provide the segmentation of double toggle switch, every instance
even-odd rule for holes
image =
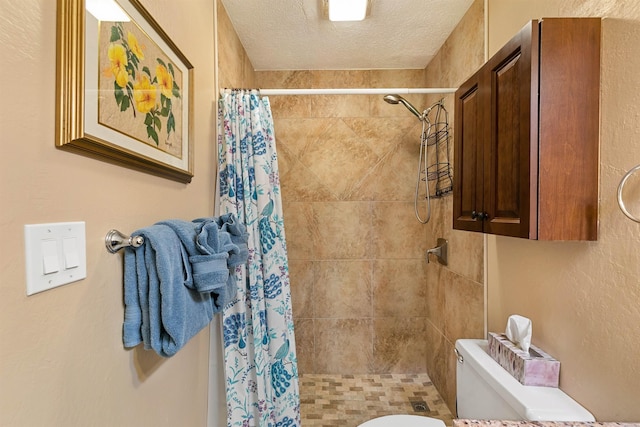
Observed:
[[[80,222],[25,225],[25,255],[26,261],[27,295],[29,295],[86,278],[86,253],[85,222]]]

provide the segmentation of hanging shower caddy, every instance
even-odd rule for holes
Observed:
[[[424,149],[429,151],[428,159],[436,159],[426,167],[426,172],[421,179],[427,181],[427,186],[430,197],[440,198],[452,192],[453,186],[453,181],[450,160],[449,161],[450,146],[450,132],[448,112],[444,105],[444,100],[442,99],[425,110],[423,114],[426,129],[422,135],[422,142]]]

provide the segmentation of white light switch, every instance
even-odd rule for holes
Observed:
[[[65,269],[75,268],[79,266],[79,263],[76,240],[78,239],[74,237],[68,237],[63,239],[63,252],[65,264]]]
[[[27,293],[29,295],[86,278],[86,247],[85,222],[70,222],[68,223],[58,223],[25,225],[25,246]]]
[[[48,275],[59,271],[59,266],[57,244],[55,240],[42,240],[42,256],[43,274]]]

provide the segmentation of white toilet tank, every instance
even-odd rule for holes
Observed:
[[[499,365],[488,353],[488,344],[486,340],[463,339],[455,342],[458,353],[457,374],[457,418],[476,419],[549,421],[595,421],[593,415],[558,388],[530,386],[524,386]]]

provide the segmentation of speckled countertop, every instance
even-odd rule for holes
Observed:
[[[527,426],[536,427],[633,427],[640,426],[640,423],[628,423],[606,422],[553,422],[531,421],[510,421],[488,420],[479,420],[457,419],[453,421],[453,427],[529,427]]]

